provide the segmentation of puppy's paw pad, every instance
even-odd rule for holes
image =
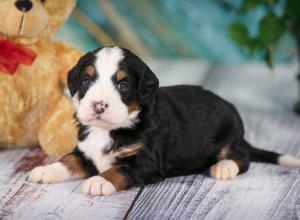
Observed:
[[[85,181],[83,184],[82,188],[82,192],[85,194],[95,196],[100,196],[102,195],[107,196],[111,195],[114,191],[116,191],[115,187],[113,186],[111,182],[108,181],[104,178],[100,176],[93,176]]]
[[[28,181],[35,183],[55,183],[64,181],[68,179],[69,179],[70,175],[66,167],[62,164],[58,162],[53,164],[45,166],[39,166],[33,169],[30,173],[29,178],[28,176]]]
[[[239,171],[239,168],[237,164],[232,160],[221,160],[210,168],[210,176],[218,180],[227,180],[234,179],[237,175]]]

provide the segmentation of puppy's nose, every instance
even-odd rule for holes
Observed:
[[[97,101],[99,102],[94,102],[92,106],[94,112],[98,114],[100,114],[104,112],[107,107],[108,109],[108,104],[106,104],[102,101]]]
[[[31,10],[33,6],[32,2],[29,0],[17,0],[15,3],[15,5],[19,10],[23,12],[27,12]]]

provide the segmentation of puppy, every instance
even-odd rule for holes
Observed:
[[[93,196],[110,195],[115,191],[124,190],[132,186],[139,186],[157,182],[169,177],[199,173],[210,168],[210,174],[213,178],[221,180],[229,180],[248,170],[250,161],[254,161],[295,166],[300,167],[300,160],[287,155],[282,155],[252,147],[244,138],[244,130],[242,121],[234,106],[211,92],[205,90],[199,86],[186,86],[158,87],[158,80],[154,74],[142,60],[128,50],[117,47],[107,47],[85,54],[68,74],[68,86],[75,106],[77,110],[75,117],[79,123],[78,144],[74,152],[64,156],[56,162],[50,165],[37,167],[32,170],[29,177],[29,181],[38,183],[55,183],[77,178],[88,178],[83,184],[82,191]]]

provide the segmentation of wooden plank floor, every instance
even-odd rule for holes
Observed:
[[[39,185],[28,183],[26,180],[28,173],[34,166],[50,162],[54,159],[46,157],[38,148],[33,149],[13,150],[0,150],[0,219],[123,219],[127,213],[128,219],[300,219],[300,169],[256,163],[251,164],[249,172],[232,181],[216,181],[208,177],[207,172],[196,175],[168,179],[161,183],[140,188],[135,188],[125,191],[116,193],[110,197],[101,197],[95,198],[83,196],[80,192],[81,181],[50,185]],[[262,66],[225,66],[212,68],[200,67],[199,63],[189,62],[185,70],[184,63],[172,63],[168,62],[162,63],[152,62],[150,66],[157,72],[170,71],[166,74],[177,73],[177,81],[182,80],[181,72],[191,77],[183,80],[188,84],[199,83],[225,97],[236,104],[245,122],[247,139],[257,146],[291,154],[300,158],[300,117],[293,114],[291,110],[296,98],[296,87],[294,78],[295,67],[280,67],[271,74]],[[166,77],[161,77],[163,85],[171,84]]]
[[[26,181],[28,175],[28,171],[33,167],[47,161],[45,155],[38,149],[30,150],[2,151],[0,155],[0,219],[122,219],[135,196],[138,190],[137,188],[117,193],[111,197],[99,197],[95,198],[84,196],[80,191],[81,181],[70,182],[61,184],[43,185],[32,184]]]

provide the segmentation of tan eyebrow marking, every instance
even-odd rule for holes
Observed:
[[[126,71],[121,70],[116,73],[116,77],[117,81],[121,81],[122,80],[128,75]]]
[[[89,65],[85,70],[85,73],[90,76],[93,77],[94,76],[96,71],[95,72],[95,67],[93,65]]]

